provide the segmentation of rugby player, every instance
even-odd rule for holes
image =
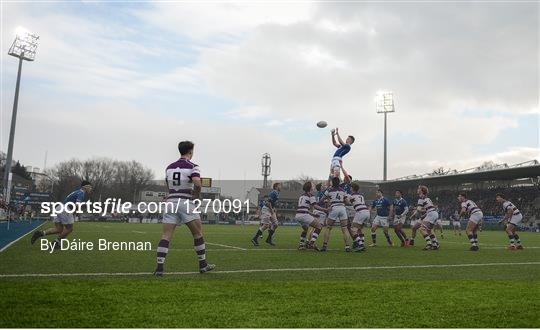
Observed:
[[[438,215],[438,218],[435,224],[434,229],[438,229],[440,233],[440,238],[443,239],[444,239],[443,227],[441,213],[439,207],[438,209],[438,204],[434,204],[434,206]]]
[[[407,201],[403,198],[403,194],[401,190],[395,190],[395,198],[393,202],[393,207],[390,213],[389,218],[393,220],[394,231],[401,242],[401,247],[409,246],[409,241],[403,228],[409,208],[408,207]]]
[[[192,199],[199,198],[201,188],[200,171],[199,166],[190,161],[193,157],[194,145],[192,141],[182,141],[178,144],[178,148],[181,158],[167,166],[165,174],[165,179],[168,189],[167,201],[174,205],[174,210],[167,207],[163,215],[163,227],[161,239],[158,244],[157,251],[157,265],[153,275],[158,276],[163,276],[164,272],[164,265],[170,243],[176,227],[179,225],[185,224],[190,231],[194,240],[194,247],[198,260],[200,273],[204,273],[214,269],[216,265],[207,263],[206,259],[205,244],[202,229],[202,224],[200,216]]]
[[[317,203],[320,207],[321,208],[325,209],[326,211],[321,211],[317,209],[314,209],[314,213],[317,215],[319,222],[322,226],[324,228],[326,227],[327,210],[329,209],[326,198],[324,195],[324,193],[327,188],[327,186],[322,183],[318,183],[315,185],[316,193],[315,198]],[[313,231],[313,228],[310,228],[308,235],[310,237]]]
[[[259,246],[258,239],[267,228],[268,230],[268,236],[266,240],[267,244],[274,246],[273,240],[273,236],[278,226],[277,216],[276,211],[276,205],[279,198],[279,193],[281,189],[281,184],[277,182],[273,184],[273,190],[268,194],[267,199],[263,202],[260,213],[261,225],[254,236],[251,241],[254,246]]]
[[[409,217],[410,221],[410,225],[412,230],[411,238],[409,240],[409,246],[414,246],[414,244],[416,236],[418,230],[421,226],[421,217],[420,213],[416,211],[417,207],[411,208],[413,207],[409,208],[409,212],[412,214]]]
[[[306,248],[306,239],[309,227],[315,228],[311,234],[311,238],[307,246],[308,248],[318,250],[315,245],[315,243],[321,231],[322,227],[318,219],[318,215],[311,211],[314,209],[324,213],[329,210],[318,205],[315,196],[312,195],[313,189],[313,184],[309,181],[303,184],[303,190],[305,193],[299,197],[297,212],[295,218],[299,222],[302,227],[302,231],[300,237],[299,250],[302,250]]]
[[[466,229],[466,233],[471,244],[470,251],[477,251],[479,250],[477,233],[478,225],[481,221],[483,217],[483,214],[480,208],[472,201],[468,199],[465,192],[461,192],[458,196],[458,200],[461,204],[460,218],[466,216],[467,214],[469,218]]]
[[[392,242],[388,232],[389,225],[388,220],[389,213],[390,213],[393,206],[387,198],[383,196],[383,191],[379,188],[376,193],[377,199],[373,200],[370,210],[376,209],[377,214],[373,221],[371,228],[371,236],[372,242],[369,247],[376,247],[376,231],[378,227],[382,227],[384,234],[389,245],[393,247],[393,242]]]
[[[454,211],[456,212],[449,218],[451,218],[454,231],[454,234],[457,235],[461,236],[461,226],[460,217],[458,211]]]
[[[336,128],[331,130],[332,141],[333,145],[338,148],[335,152],[331,161],[330,178],[335,177],[340,177],[340,169],[342,166],[343,157],[351,150],[351,145],[354,143],[355,139],[351,134],[347,137],[345,143],[342,139],[339,134],[338,128]]]
[[[523,249],[519,236],[516,232],[518,224],[522,221],[522,215],[515,205],[506,199],[505,195],[501,193],[496,195],[496,201],[502,205],[503,210],[505,213],[504,218],[498,223],[506,222],[506,232],[508,235],[509,241],[510,243],[508,247],[509,250]]]
[[[421,222],[420,230],[426,242],[426,246],[422,250],[438,250],[440,246],[438,241],[435,235],[432,231],[438,219],[438,215],[432,201],[428,196],[429,191],[427,187],[422,185],[418,187],[417,192],[419,199],[417,204],[417,208],[413,214],[413,216],[416,215],[416,212],[423,212],[422,224]]]
[[[365,237],[362,231],[363,227],[365,223],[370,217],[370,212],[368,208],[365,203],[364,196],[359,192],[360,186],[356,183],[352,183],[352,193],[348,197],[349,202],[351,203],[355,211],[355,215],[352,221],[350,230],[353,241],[353,250],[356,252],[360,252],[365,251]]]
[[[332,227],[335,221],[339,221],[343,235],[343,237],[345,244],[345,252],[352,252],[349,244],[350,238],[348,227],[348,218],[346,209],[344,204],[347,199],[347,195],[344,190],[340,186],[340,181],[339,177],[333,177],[331,181],[333,186],[325,191],[325,197],[329,199],[331,204],[330,210],[326,222],[327,232],[326,230],[323,245],[321,251],[326,251],[329,239],[331,226]]]
[[[60,249],[61,245],[61,239],[65,239],[73,230],[74,216],[73,214],[65,210],[52,217],[55,227],[40,231],[35,231],[31,238],[31,244],[34,244],[37,239],[44,236],[58,234],[58,237],[55,239],[53,247],[55,249]],[[86,195],[92,192],[92,184],[88,181],[84,180],[81,184],[80,188],[72,192],[66,196],[62,203],[64,206],[68,203],[82,203]],[[59,212],[61,207],[57,208]]]

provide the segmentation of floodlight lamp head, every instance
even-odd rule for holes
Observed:
[[[23,60],[32,61],[35,59],[36,52],[38,44],[39,36],[33,33],[32,33],[21,27],[18,27],[15,31],[15,39],[8,52],[9,55],[19,58]]]
[[[384,113],[395,112],[393,92],[383,91],[378,91],[376,94],[375,101],[377,113]]]

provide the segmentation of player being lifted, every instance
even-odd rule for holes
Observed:
[[[349,244],[350,238],[348,227],[348,218],[345,203],[347,194],[340,186],[340,181],[339,177],[333,177],[331,181],[332,187],[325,191],[325,197],[329,199],[331,204],[330,209],[326,223],[328,229],[325,231],[324,242],[321,251],[326,251],[330,233],[330,229],[334,224],[335,221],[339,221],[343,235],[345,246],[345,251],[350,253],[351,249]]]
[[[458,194],[458,199],[461,204],[460,218],[461,218],[468,214],[469,219],[467,225],[466,229],[466,233],[471,244],[470,251],[478,251],[479,247],[478,242],[477,232],[479,223],[482,221],[483,215],[482,211],[476,204],[476,203],[468,199],[466,194],[467,193],[463,192]]]
[[[306,239],[309,227],[315,228],[311,234],[311,238],[307,246],[310,249],[318,250],[315,245],[315,243],[321,231],[322,226],[319,222],[317,213],[312,213],[313,208],[321,212],[327,212],[326,208],[321,207],[317,204],[315,196],[313,196],[313,184],[309,181],[303,184],[303,190],[305,193],[299,197],[297,212],[295,218],[299,222],[302,227],[302,231],[300,237],[299,250],[302,250],[306,248]]]
[[[435,235],[432,231],[438,219],[438,215],[431,199],[427,196],[429,191],[426,186],[418,186],[417,192],[419,199],[417,204],[417,208],[411,217],[415,216],[418,211],[424,213],[422,219],[422,223],[420,227],[420,230],[426,242],[426,246],[422,250],[439,250],[439,244],[437,239]]]
[[[254,246],[259,246],[258,239],[267,228],[268,230],[268,236],[266,240],[267,244],[274,246],[273,240],[273,236],[278,226],[277,216],[276,209],[277,202],[279,198],[279,193],[281,189],[281,184],[277,182],[273,184],[273,190],[268,194],[267,199],[263,201],[260,213],[261,225],[254,236],[251,241]]]
[[[403,228],[404,223],[405,225],[406,216],[408,212],[408,205],[406,200],[402,196],[403,194],[401,190],[395,190],[395,198],[393,202],[393,207],[390,213],[389,217],[391,220],[393,215],[393,222],[394,230],[397,236],[401,242],[401,248],[409,245],[409,241]]]
[[[496,195],[496,199],[498,203],[502,204],[502,207],[505,214],[503,219],[498,223],[506,222],[506,232],[507,232],[510,244],[508,247],[509,250],[523,249],[520,239],[516,232],[518,224],[522,221],[522,215],[515,205],[506,199],[505,195],[501,193]]]
[[[388,199],[383,196],[383,191],[379,188],[376,193],[377,199],[373,200],[370,210],[376,209],[376,216],[373,221],[371,229],[371,236],[372,242],[369,247],[376,247],[376,231],[378,227],[382,227],[384,234],[389,245],[393,246],[391,239],[388,232],[389,225],[388,220],[389,213],[391,212],[392,205]]]
[[[61,245],[61,240],[66,238],[73,230],[74,217],[73,213],[68,212],[65,210],[62,212],[57,214],[53,219],[55,227],[40,231],[35,231],[31,238],[31,244],[34,244],[37,239],[44,236],[58,234],[58,237],[55,239],[53,247],[55,249],[60,249]],[[63,204],[72,203],[82,203],[87,193],[88,195],[92,190],[92,186],[90,182],[85,180],[81,184],[80,188],[72,192],[63,200]]]
[[[365,251],[365,237],[362,231],[363,227],[365,223],[370,217],[370,213],[368,208],[365,203],[364,197],[360,192],[359,194],[360,186],[355,182],[351,184],[352,189],[352,193],[348,197],[348,198],[354,209],[355,213],[351,226],[350,230],[353,241],[353,250],[356,252],[360,252]]]
[[[351,145],[354,143],[355,139],[352,135],[349,135],[344,142],[340,136],[338,128],[336,128],[331,130],[332,142],[335,147],[338,148],[335,152],[331,161],[330,177],[339,177],[342,165],[343,158],[351,149]]]
[[[166,167],[165,178],[168,189],[167,202],[170,202],[175,207],[167,207],[163,215],[163,229],[161,239],[158,244],[157,251],[157,265],[154,275],[159,276],[163,276],[164,272],[164,264],[169,248],[169,244],[177,226],[184,224],[189,228],[194,240],[194,247],[199,263],[199,272],[204,273],[214,269],[215,265],[207,263],[206,259],[205,244],[200,216],[193,201],[194,198],[199,198],[201,188],[200,171],[199,166],[190,161],[193,156],[194,144],[190,141],[183,141],[178,144],[178,148],[181,158]]]

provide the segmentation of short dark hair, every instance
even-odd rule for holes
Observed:
[[[354,136],[350,135],[347,137],[352,139],[352,142],[356,141],[355,140]]]
[[[378,189],[376,190],[382,194],[384,194],[382,189]]]
[[[185,155],[192,151],[194,147],[194,143],[190,141],[180,141],[178,145],[178,149],[181,155]]]
[[[360,188],[359,184],[355,182],[354,181],[351,185],[351,187],[354,192],[358,192]]]
[[[315,187],[317,191],[320,191],[322,188],[322,183],[318,182],[320,183],[317,183]]]
[[[81,187],[88,185],[92,185],[91,184],[89,181],[85,180],[84,179],[81,183]]]
[[[465,192],[461,192],[457,195],[459,196],[463,196],[461,197],[467,198],[467,194]]]
[[[338,187],[340,184],[340,178],[338,177],[333,177],[331,183],[332,181],[332,186],[334,187]]]
[[[310,192],[312,187],[312,185],[311,181],[308,181],[304,183],[303,187],[303,191],[308,192]]]
[[[506,199],[505,195],[502,193],[498,193],[497,192],[496,197],[499,197],[503,199]]]
[[[274,190],[278,188],[276,187],[280,185],[280,182],[275,182],[272,186]]]
[[[400,193],[402,196],[403,194],[402,190],[398,189],[395,190],[395,191]]]

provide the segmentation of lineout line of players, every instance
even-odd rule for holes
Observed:
[[[304,194],[299,197],[295,220],[303,227],[300,236],[299,249],[311,249],[319,251],[326,251],[334,223],[339,222],[343,236],[346,252],[354,251],[359,252],[365,251],[365,237],[363,229],[370,219],[371,210],[376,210],[376,215],[370,227],[371,239],[370,247],[377,246],[377,230],[380,226],[390,247],[394,245],[389,233],[389,220],[393,222],[394,232],[400,241],[402,247],[413,246],[419,229],[426,243],[424,250],[439,250],[440,244],[434,231],[440,216],[428,195],[430,190],[424,185],[417,188],[418,200],[415,208],[410,211],[407,201],[403,198],[401,190],[395,191],[395,198],[392,202],[383,195],[383,191],[379,189],[371,205],[367,206],[359,185],[355,183],[341,164],[340,168],[343,173],[343,181],[337,176],[331,177],[328,182],[315,184],[306,181],[303,186]],[[269,230],[266,243],[274,245],[273,237],[278,226],[276,206],[281,188],[280,183],[274,183],[272,191],[261,202],[258,214],[261,224],[251,241],[254,246],[259,246],[259,239],[265,230]],[[467,216],[468,220],[466,233],[471,245],[470,250],[475,251],[479,250],[478,232],[483,216],[481,209],[472,200],[468,199],[465,191],[456,196],[462,206],[454,223]],[[512,250],[523,249],[519,236],[516,232],[518,224],[522,221],[522,213],[502,194],[496,194],[495,199],[502,205],[505,215],[501,222],[505,223],[509,241],[508,249]],[[419,215],[421,219],[412,225],[412,237],[408,238],[403,228],[409,212],[411,221]],[[315,244],[323,228],[325,229],[322,247],[318,248]]]
[[[338,149],[333,156],[328,187],[323,187],[321,183],[315,186],[310,182],[304,184],[304,193],[299,199],[297,217],[302,226],[300,248],[306,247],[316,249],[315,243],[324,225],[326,229],[322,251],[326,249],[332,227],[335,221],[340,222],[347,251],[351,251],[348,241],[353,239],[353,248],[357,251],[363,251],[365,242],[362,230],[363,225],[369,217],[369,211],[357,184],[351,181],[352,177],[343,169],[342,158],[349,150],[355,138],[348,136],[346,144],[342,141],[336,129],[332,131],[332,142],[336,134],[339,142],[333,143]],[[191,161],[194,151],[194,143],[190,141],[181,141],[178,145],[180,158],[166,167],[165,178],[168,189],[167,201],[176,202],[181,199],[176,210],[166,210],[163,215],[162,235],[157,248],[155,276],[163,276],[165,262],[169,249],[169,245],[177,226],[185,224],[191,232],[200,273],[205,273],[214,269],[215,265],[207,262],[205,243],[200,215],[196,210],[193,200],[200,197],[201,185],[199,166]],[[420,229],[426,241],[426,249],[439,249],[439,244],[432,230],[437,217],[425,186],[418,187],[419,200],[417,208],[413,213],[422,212],[422,222],[413,227],[413,239],[408,239],[402,229],[407,211],[407,204],[398,192],[392,206],[379,189],[377,198],[369,208],[377,208],[377,214],[371,228],[372,246],[376,245],[376,230],[379,226],[383,227],[387,241],[391,243],[388,233],[388,217],[393,215],[397,224],[396,233],[405,246],[412,244],[416,230]],[[279,197],[280,184],[276,183],[260,211],[261,225],[251,242],[258,246],[257,240],[264,230],[269,229],[268,243],[273,245],[273,236],[277,228],[276,203]],[[64,239],[73,232],[74,215],[65,210],[53,217],[54,227],[44,230],[35,231],[31,238],[31,245],[39,238],[50,235],[57,235],[52,249],[60,249],[60,239]],[[502,204],[506,214],[503,220],[508,222],[506,231],[510,240],[510,249],[522,249],[519,237],[516,233],[517,225],[521,220],[520,211],[500,193],[496,198]],[[461,215],[470,214],[467,232],[472,246],[478,247],[477,230],[482,214],[474,202],[467,200],[466,195],[460,194],[462,205]],[[93,190],[90,182],[83,181],[79,189],[72,192],[63,200],[63,204],[82,202],[87,194]],[[350,222],[345,205],[349,205],[349,215],[355,214]],[[309,227],[313,228],[309,241],[306,245]],[[344,183],[338,178],[341,171],[344,175]],[[317,191],[317,198],[313,195],[315,187]]]

